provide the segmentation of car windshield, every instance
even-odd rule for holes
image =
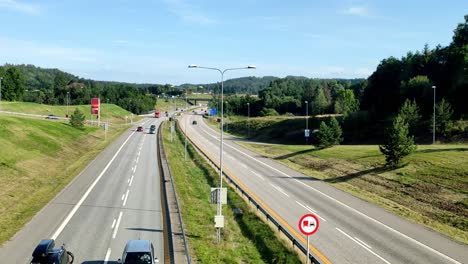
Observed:
[[[151,256],[149,253],[143,252],[128,252],[124,264],[151,264]]]

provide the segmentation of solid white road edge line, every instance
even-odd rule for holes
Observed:
[[[109,247],[108,249],[105,256],[104,260],[104,264],[107,264],[110,257],[111,251],[111,250]]]
[[[97,183],[102,177],[107,170],[125,145],[133,134],[135,133],[133,131],[128,137],[111,159],[103,170],[91,185],[71,211],[56,231],[52,236],[51,239],[57,239],[57,238],[71,219],[81,205],[93,189]]]
[[[121,220],[123,212],[121,211],[120,211],[118,219],[113,233],[112,238],[115,239],[117,233]]]
[[[343,234],[356,243],[365,249],[370,252],[374,255],[376,256],[383,261],[388,264],[392,264],[386,260],[382,257],[377,254],[365,246],[360,243],[349,235],[340,229],[336,227],[337,230]]]
[[[122,194],[121,200],[124,200],[125,194]]]

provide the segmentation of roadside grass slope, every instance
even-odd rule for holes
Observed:
[[[322,180],[365,200],[378,205],[388,210],[417,223],[422,224],[463,243],[468,244],[468,144],[448,145],[418,145],[418,149],[411,155],[405,158],[401,167],[394,169],[388,169],[384,167],[385,161],[384,157],[380,152],[377,145],[342,145],[320,150],[310,146],[288,145],[263,145],[244,143],[239,144],[267,157],[274,159],[292,168],[312,177]]]
[[[228,188],[228,204],[223,207],[223,214],[225,218],[225,226],[222,230],[222,241],[220,245],[216,245],[216,231],[213,218],[216,213],[216,205],[210,204],[210,187],[219,186],[219,177],[217,173],[198,153],[189,143],[187,161],[184,160],[184,148],[183,135],[178,131],[172,143],[170,139],[169,125],[166,123],[163,128],[164,145],[176,186],[189,244],[194,261],[198,263],[299,263],[300,261],[295,252],[287,248],[274,233],[270,227],[261,220],[238,194],[226,184],[222,185]],[[232,212],[235,208],[239,208],[243,211],[243,215],[236,215]]]
[[[104,131],[95,127],[87,127],[83,130],[79,130],[70,126],[67,121],[55,121],[20,117],[5,115],[0,115],[0,232],[0,245],[9,239],[61,190],[98,154],[114,139],[127,129],[127,126],[112,127],[108,133],[107,141],[104,141]]]
[[[2,101],[0,110],[7,111],[41,115],[46,115],[53,114],[60,117],[65,117],[67,113],[67,106],[57,105],[51,105],[41,104],[26,102],[8,102]],[[119,123],[121,124],[126,122],[125,117],[128,116],[128,122],[130,122],[130,117],[131,113],[120,107],[114,104],[101,104],[101,121],[107,120],[108,117],[111,123]],[[70,116],[76,108],[85,114],[86,119],[91,119],[90,110],[90,105],[70,105],[68,109]],[[139,116],[134,115],[133,121],[141,119]],[[92,120],[96,120],[96,115],[93,115]]]

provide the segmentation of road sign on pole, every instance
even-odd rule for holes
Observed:
[[[313,214],[310,213],[308,214],[303,215],[299,221],[299,229],[303,234],[307,236],[307,248],[306,263],[309,264],[309,259],[310,261],[309,254],[309,236],[313,234],[318,231],[319,225],[319,221],[317,217]]]
[[[310,130],[309,129],[305,129],[304,133],[305,131],[305,137],[310,137]]]

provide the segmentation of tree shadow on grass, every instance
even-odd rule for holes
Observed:
[[[366,170],[360,171],[354,173],[348,174],[341,176],[333,178],[326,179],[323,181],[330,183],[336,183],[345,182],[358,177],[368,174],[376,173],[380,173],[391,170],[396,169],[383,166],[380,167],[378,167]]]
[[[312,149],[307,149],[291,153],[290,153],[273,158],[276,160],[280,160],[290,158],[295,156],[298,155],[307,153],[312,152],[318,151],[320,149],[315,149],[316,148]]]
[[[445,152],[463,152],[468,151],[468,148],[444,148],[442,149],[431,149],[417,150],[413,153],[428,153]]]

